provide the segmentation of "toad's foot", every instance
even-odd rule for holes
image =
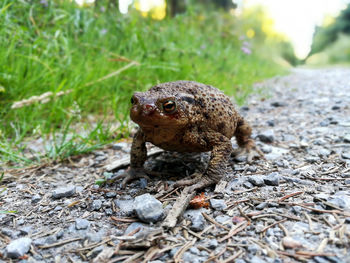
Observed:
[[[253,145],[248,146],[250,147],[239,148],[233,151],[231,155],[231,156],[236,157],[243,156],[247,156],[247,162],[250,163],[256,158],[260,159],[265,159],[264,155],[261,151],[260,148],[259,150],[255,144]]]
[[[138,178],[147,178],[145,179],[149,180],[149,178],[143,168],[135,168],[129,167],[125,172],[115,177],[108,181],[108,183],[112,183],[119,179],[124,178],[121,184],[122,188],[125,188],[126,184],[129,182]]]
[[[185,179],[177,181],[173,186],[173,188],[185,186],[190,186],[189,191],[190,192],[195,191],[202,188],[218,183],[216,181],[211,179],[205,175],[204,175],[197,173],[196,173],[194,178],[190,179]]]

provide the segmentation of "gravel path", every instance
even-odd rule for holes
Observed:
[[[249,166],[244,159],[232,160],[232,166],[225,178],[214,190],[209,188],[204,191],[208,204],[202,199],[203,208],[197,209],[188,208],[176,227],[170,230],[162,230],[159,226],[181,190],[166,194],[167,185],[184,175],[203,168],[203,164],[208,156],[204,154],[195,156],[164,153],[149,158],[148,167],[167,175],[147,181],[143,179],[131,183],[125,191],[116,184],[100,186],[95,184],[96,180],[117,175],[103,171],[105,165],[128,155],[130,144],[129,139],[85,156],[72,157],[69,162],[37,166],[19,170],[7,170],[0,189],[0,211],[17,211],[17,213],[0,213],[0,262],[9,262],[10,258],[22,262],[243,262],[263,263],[268,262],[350,262],[350,69],[307,70],[297,68],[289,76],[275,78],[255,85],[259,91],[241,111],[254,127],[254,135],[267,160],[259,160]]]

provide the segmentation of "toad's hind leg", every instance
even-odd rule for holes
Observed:
[[[235,135],[239,149],[236,150],[232,152],[233,157],[234,156],[247,155],[247,161],[250,162],[255,158],[264,158],[264,156],[262,152],[258,149],[253,139],[251,138],[252,130],[251,126],[246,122],[242,119],[239,121],[234,135]]]
[[[192,179],[186,179],[178,181],[175,183],[174,187],[183,186],[191,186],[189,190],[193,191],[215,184],[223,177],[225,173],[227,168],[227,164],[232,151],[232,145],[230,139],[219,133],[214,131],[207,133],[205,140],[208,144],[212,146],[211,155],[207,170],[202,174],[195,174],[195,177]]]

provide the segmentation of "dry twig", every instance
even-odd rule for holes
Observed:
[[[176,226],[177,220],[182,214],[188,206],[188,205],[191,200],[195,195],[195,191],[189,193],[189,187],[185,187],[182,192],[180,197],[177,199],[172,208],[169,212],[166,218],[162,224],[162,227],[167,228],[172,228]]]

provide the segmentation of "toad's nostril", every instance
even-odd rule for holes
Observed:
[[[143,107],[143,112],[145,115],[149,115],[153,113],[155,109],[155,105],[151,104],[145,104]]]

